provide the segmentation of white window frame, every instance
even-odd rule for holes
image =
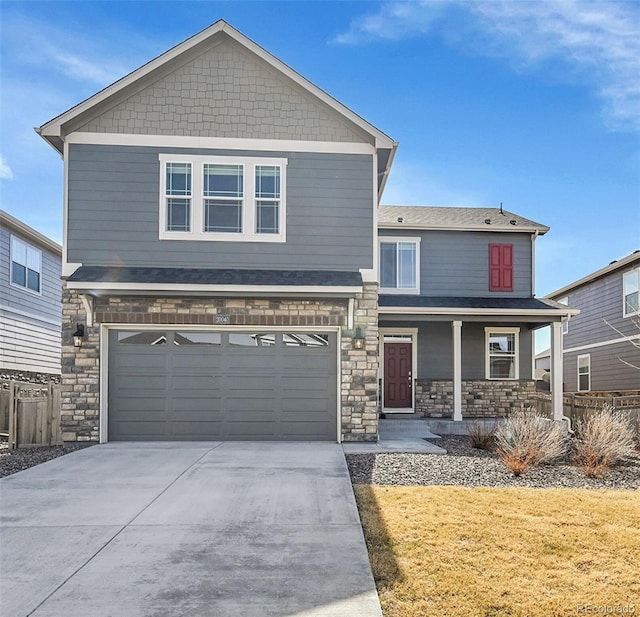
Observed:
[[[576,390],[579,392],[587,392],[591,390],[591,371],[590,354],[582,354],[577,356],[577,364],[576,373],[577,377]],[[587,362],[586,364],[587,370],[586,374],[588,377],[588,385],[587,389],[580,389],[580,375],[581,377],[580,368],[580,360],[586,358]]]
[[[416,286],[411,288],[392,288],[379,286],[379,294],[418,295],[420,292],[420,255],[421,237],[410,237],[380,236],[378,243],[378,260],[379,274],[378,278],[381,284],[382,261],[381,254],[381,244],[404,243],[413,243],[415,246],[415,270]]]
[[[636,316],[640,315],[640,302],[639,305],[639,310],[631,312],[626,311],[626,292],[626,282],[628,277],[635,276],[638,287],[640,288],[640,267],[638,267],[623,273],[622,290],[622,304],[623,316],[624,318],[629,317]]]
[[[219,241],[236,242],[286,242],[286,170],[288,162],[286,158],[187,155],[173,154],[159,154],[160,170],[159,236],[161,240]],[[244,193],[242,209],[242,232],[204,232],[205,215],[203,190],[204,172],[204,164],[225,165],[239,165],[243,167]],[[192,188],[190,218],[190,231],[167,231],[166,163],[192,163]],[[276,166],[280,168],[280,203],[278,215],[278,233],[256,233],[257,213],[257,201],[255,191],[255,170],[257,166]]]
[[[485,327],[485,379],[495,381],[514,381],[519,379],[519,345],[520,327]],[[514,334],[514,377],[491,377],[490,350],[490,334]]]
[[[567,316],[562,318],[562,333],[563,335],[567,334],[569,330],[568,325],[570,317],[568,316]],[[565,297],[558,299],[557,302],[562,305],[567,306],[569,305],[569,300],[568,296],[565,296]]]
[[[42,251],[38,248],[15,235],[11,234],[10,241],[9,279],[11,286],[35,295],[42,295],[43,279],[43,266]],[[25,249],[25,256],[30,251],[37,253],[38,259],[39,289],[36,291],[27,286],[28,276],[28,272],[25,272],[25,286],[13,281],[13,271],[14,255],[16,251],[16,243],[22,244]],[[28,268],[27,264],[17,263],[24,266]],[[28,262],[28,258],[25,260]]]

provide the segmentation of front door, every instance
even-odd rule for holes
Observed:
[[[384,397],[383,404],[385,409],[412,409],[412,343],[404,342],[384,342]]]

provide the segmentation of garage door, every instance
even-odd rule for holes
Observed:
[[[336,440],[337,424],[337,337],[334,333],[304,332],[154,331],[109,331],[109,355],[108,440],[266,440]]]

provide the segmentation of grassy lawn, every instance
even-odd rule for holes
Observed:
[[[640,613],[640,492],[616,490],[485,488],[471,488],[436,486],[403,487],[357,485],[354,488],[375,577],[385,617],[424,617],[429,615],[455,617],[548,617],[589,614],[577,605],[591,605],[591,614],[617,614],[594,611],[597,606],[635,606],[635,615]]]

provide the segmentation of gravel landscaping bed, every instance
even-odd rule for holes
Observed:
[[[516,477],[511,474],[495,453],[473,448],[467,437],[448,436],[431,442],[446,449],[448,454],[351,454],[346,456],[348,466],[353,484],[398,485],[451,485],[471,487],[518,487],[539,488],[640,489],[640,454],[627,457],[620,465],[610,470],[598,479],[587,478],[579,468],[567,463],[561,463],[529,468],[522,477]]]
[[[87,447],[92,444],[74,444],[59,446],[29,448],[10,450],[5,439],[0,442],[0,477],[5,477],[66,454]]]

